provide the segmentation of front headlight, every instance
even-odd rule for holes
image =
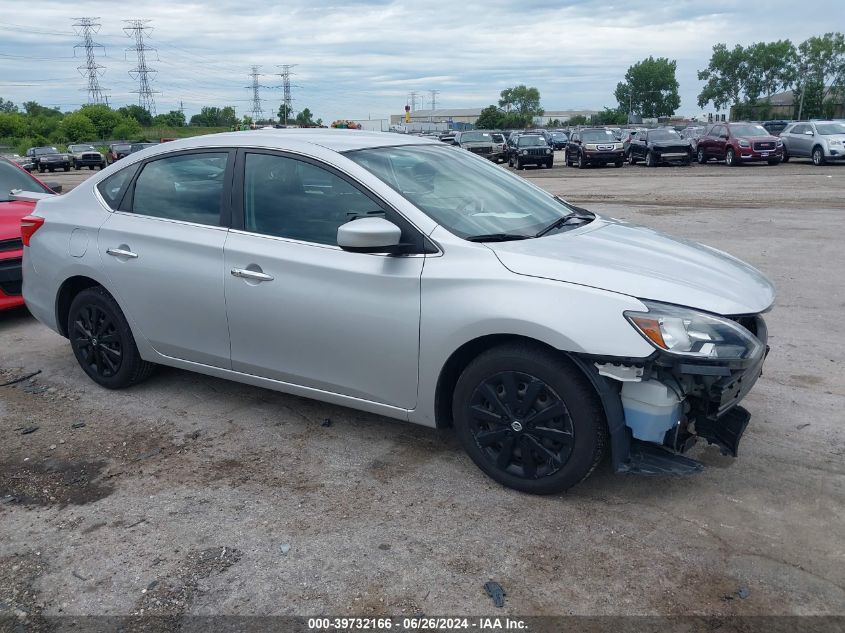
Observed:
[[[550,149],[546,149],[545,152],[546,154],[550,154],[551,152],[551,150]]]
[[[781,139],[777,139],[776,144],[776,146],[782,146],[783,144],[783,140]]]
[[[843,142],[840,140],[830,140],[829,143],[829,145],[835,146],[839,146],[843,145]]]
[[[623,143],[617,143],[613,146],[616,150],[620,150],[623,149]]]
[[[595,150],[597,149],[597,145],[595,144],[586,144],[585,147],[588,150]]]
[[[623,314],[640,334],[659,350],[675,355],[693,358],[706,359],[741,360],[756,357],[762,350],[763,344],[748,330],[731,320],[691,309],[657,302],[643,301],[649,312],[627,311]]]
[[[751,146],[750,142],[744,139],[740,139],[738,143],[740,147],[742,147],[747,148]]]
[[[528,154],[528,151],[527,150],[523,150],[519,153],[522,155],[523,155],[523,156]]]

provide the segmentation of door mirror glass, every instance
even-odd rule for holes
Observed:
[[[371,218],[360,218],[341,225],[337,230],[337,243],[342,249],[353,252],[366,253],[386,253],[393,252],[400,243],[401,239],[401,229],[393,223],[383,218],[373,217]]]
[[[804,133],[809,136],[813,136],[814,134],[815,133],[811,130],[806,130]]]

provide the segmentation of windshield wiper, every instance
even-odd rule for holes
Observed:
[[[532,236],[521,235],[523,234],[499,233],[493,233],[489,234],[485,234],[470,236],[464,239],[473,242],[501,242],[527,239]]]
[[[571,207],[574,211],[559,218],[544,228],[534,235],[535,239],[541,237],[552,231],[563,227],[572,221],[587,222],[591,221],[595,218],[595,214],[579,207]]]

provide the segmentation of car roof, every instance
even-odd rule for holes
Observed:
[[[411,135],[326,128],[318,129],[264,129],[206,135],[173,141],[155,146],[163,153],[177,150],[210,147],[264,147],[297,150],[305,150],[310,146],[317,146],[338,152],[369,148],[424,144],[435,145],[442,145],[441,141]]]

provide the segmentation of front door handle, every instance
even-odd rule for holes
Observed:
[[[125,257],[131,259],[138,258],[138,254],[126,249],[118,248],[110,248],[106,251],[110,256],[121,257]]]
[[[246,269],[241,269],[235,268],[231,270],[231,274],[236,277],[261,282],[274,280],[274,277],[268,274],[262,272]]]

